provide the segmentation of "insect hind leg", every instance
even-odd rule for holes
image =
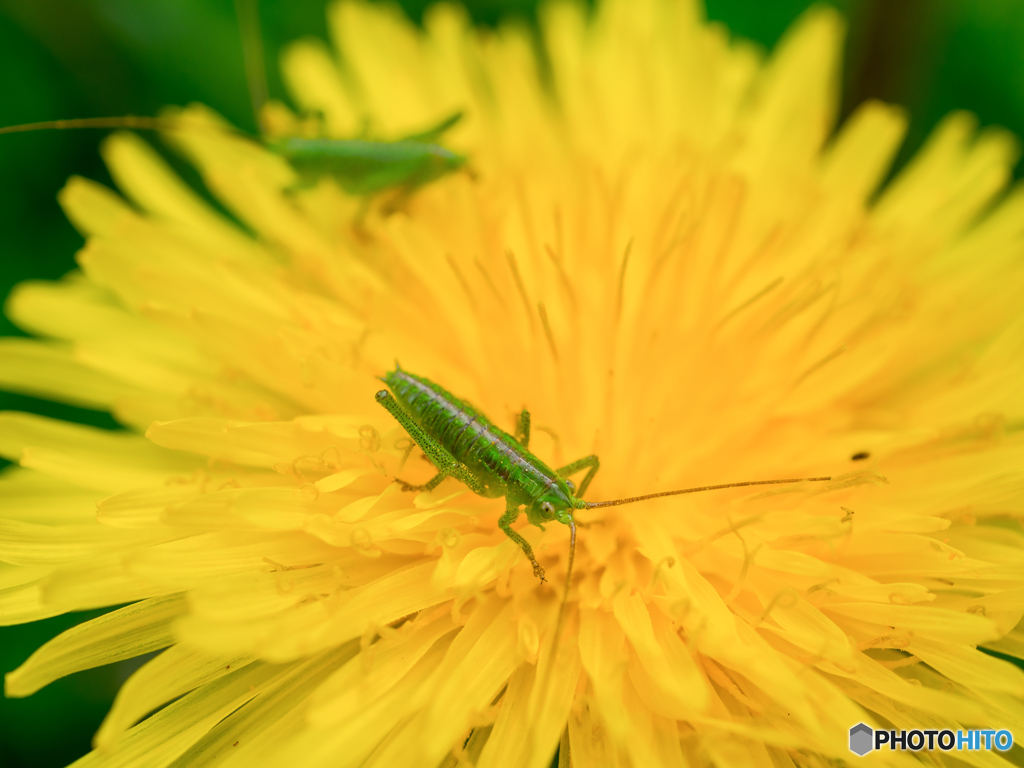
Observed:
[[[509,500],[505,514],[499,520],[499,526],[507,536],[515,542],[523,551],[532,564],[534,575],[542,581],[546,581],[545,572],[536,559],[531,546],[523,537],[511,528],[511,526],[520,514],[518,505],[514,505]]]
[[[599,457],[595,454],[591,454],[556,470],[558,475],[562,477],[568,477],[585,468],[589,470],[581,483],[578,492],[574,495],[578,498],[582,498],[600,466]]]
[[[424,452],[438,470],[438,474],[422,486],[414,486],[396,479],[402,486],[403,490],[410,491],[432,490],[446,477],[451,476],[462,482],[478,495],[494,497],[495,492],[479,480],[465,465],[460,462],[438,442],[431,437],[405,412],[391,393],[386,390],[381,390],[376,395],[377,402],[387,409],[408,433],[411,438]]]

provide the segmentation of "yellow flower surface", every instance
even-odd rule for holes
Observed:
[[[9,625],[88,608],[127,605],[57,636],[5,679],[8,696],[27,696],[60,676],[164,648],[126,682],[81,766],[547,766],[556,751],[574,766],[823,765],[850,758],[846,731],[859,720],[881,728],[1005,728],[1024,739],[1024,671],[977,648],[1024,655],[1024,541],[1019,522],[1024,514],[1024,195],[1006,188],[1018,147],[1013,137],[952,114],[895,181],[880,189],[906,126],[900,110],[871,102],[834,133],[842,22],[828,9],[806,14],[769,59],[708,23],[691,0],[606,0],[591,19],[579,4],[552,4],[542,14],[543,64],[524,29],[477,32],[457,8],[436,6],[419,32],[394,10],[349,1],[333,7],[330,23],[347,69],[313,43],[292,47],[283,68],[297,105],[323,114],[329,136],[357,136],[367,114],[375,136],[403,136],[464,111],[445,143],[471,161],[406,201],[375,201],[367,216],[329,180],[301,191],[283,159],[216,126],[216,115],[194,106],[167,138],[190,158],[223,210],[205,204],[136,135],[113,135],[103,150],[121,194],[75,177],[59,199],[87,240],[77,271],[58,283],[23,283],[6,306],[10,318],[39,338],[2,340],[0,382],[6,388],[112,412],[129,430],[119,434],[15,412],[0,416],[0,453],[18,464],[0,476],[0,618]],[[557,623],[570,546],[566,526],[517,524],[549,575],[544,584],[496,523],[505,506],[449,479],[430,493],[404,493],[393,478],[424,483],[434,471],[374,395],[395,362],[467,399],[509,433],[523,406],[533,413],[532,451],[553,467],[596,452],[602,464],[586,498],[598,500],[732,481],[831,475],[832,482],[736,489],[579,512],[579,542],[563,623]],[[935,753],[934,760],[1003,765],[1003,753]],[[910,765],[913,755],[884,751],[870,760]],[[287,132],[294,120],[280,107],[269,115]]]

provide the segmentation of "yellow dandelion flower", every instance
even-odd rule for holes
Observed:
[[[5,339],[0,347],[0,380],[5,387],[112,412],[130,431],[118,434],[14,412],[0,418],[0,453],[19,464],[2,475],[0,619],[14,624],[81,609],[129,604],[57,636],[5,679],[8,696],[27,696],[62,675],[165,648],[126,682],[81,766],[546,766],[559,744],[572,765],[819,765],[849,758],[848,729],[857,722],[892,729],[1007,729],[1024,737],[1024,671],[977,648],[1024,654],[1024,602],[1022,378],[1024,374],[1024,195],[1006,191],[1016,140],[953,114],[895,182],[878,190],[905,127],[900,110],[868,103],[832,139],[841,21],[823,8],[806,14],[769,59],[704,22],[694,2],[606,0],[590,20],[580,4],[550,4],[541,21],[551,71],[542,73],[524,31],[476,32],[456,7],[435,6],[420,33],[391,9],[344,1],[330,14],[345,73],[315,44],[293,46],[283,67],[297,104],[323,113],[331,135],[352,136],[365,113],[382,135],[402,135],[463,109],[450,142],[473,166],[426,187],[393,216],[377,212],[353,227],[360,206],[329,182],[295,192],[293,170],[260,147],[218,130],[183,130],[170,135],[235,221],[207,207],[134,135],[114,135],[103,150],[123,197],[90,181],[72,178],[59,199],[88,242],[66,280],[20,285],[6,311],[40,339]],[[555,630],[568,558],[568,528],[517,524],[551,579],[542,585],[521,550],[497,528],[503,505],[449,479],[429,493],[406,494],[393,478],[422,483],[433,471],[374,395],[394,360],[467,399],[509,432],[524,405],[533,413],[533,451],[554,467],[595,452],[602,464],[586,498],[597,500],[728,481],[828,475],[833,481],[685,496],[579,513],[579,542],[561,636]],[[1000,753],[934,753],[992,765]],[[884,751],[875,758],[905,765],[905,753]],[[190,121],[217,119],[192,107]]]

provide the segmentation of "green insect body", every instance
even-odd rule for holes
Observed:
[[[363,136],[343,139],[292,137],[272,138],[264,135],[261,139],[266,147],[289,162],[298,175],[294,190],[312,186],[325,177],[332,178],[346,193],[367,199],[382,192],[396,191],[401,198],[407,197],[418,188],[460,168],[467,159],[438,144],[442,135],[461,119],[463,113],[455,112],[438,124],[418,133],[393,141],[373,140]],[[235,0],[250,96],[257,124],[264,127],[261,117],[268,95],[260,21],[257,0]]]
[[[434,140],[462,116],[457,113],[429,131],[395,141],[379,141],[363,139],[327,139],[291,137],[260,140],[268,150],[283,157],[297,173],[298,181],[293,188],[298,189],[312,186],[325,177],[330,177],[348,194],[367,198],[382,192],[395,191],[407,196],[418,188],[460,168],[466,163],[467,158],[437,144]],[[114,118],[90,118],[49,121],[0,128],[0,134],[56,129],[61,130],[88,128],[122,128],[163,131],[190,130],[189,126],[177,125],[174,120],[131,116]],[[240,131],[225,131],[251,138]]]
[[[534,574],[543,581],[546,573],[537,561],[530,544],[511,527],[524,507],[529,522],[540,527],[551,520],[568,525],[571,531],[569,558],[563,607],[567,598],[575,548],[576,525],[574,515],[575,510],[622,505],[655,498],[748,486],[830,481],[830,477],[751,481],[696,487],[599,502],[586,502],[582,498],[600,465],[597,455],[589,455],[556,470],[552,469],[529,451],[530,415],[525,409],[520,413],[515,437],[503,431],[472,406],[428,379],[405,371],[396,365],[396,369],[380,378],[392,389],[377,391],[376,400],[390,412],[437,468],[437,474],[425,484],[416,486],[398,480],[406,491],[430,491],[449,476],[461,481],[476,494],[489,498],[506,497],[506,510],[498,525],[523,551],[532,564]],[[586,473],[578,491],[569,477],[585,469]]]
[[[466,158],[436,143],[441,134],[461,118],[461,113],[456,113],[428,131],[396,141],[379,141],[363,139],[331,139],[291,137],[265,140],[267,148],[286,159],[299,176],[297,187],[311,186],[327,175],[346,192],[355,196],[369,196],[390,190],[399,190],[408,193],[465,165]]]
[[[553,520],[574,527],[572,511],[586,506],[581,497],[598,469],[599,461],[596,455],[588,456],[554,471],[528,450],[530,426],[529,412],[525,410],[519,415],[519,427],[515,437],[503,431],[472,406],[426,378],[409,373],[397,368],[381,378],[393,391],[381,390],[375,399],[392,413],[438,469],[437,475],[421,487],[403,484],[407,490],[431,490],[448,476],[458,479],[479,495],[489,498],[506,497],[506,511],[499,521],[501,529],[521,547],[533,565],[534,574],[544,581],[544,570],[537,562],[529,543],[511,527],[518,517],[520,506],[525,506],[528,522],[540,526]],[[577,493],[569,476],[584,469],[589,469]]]

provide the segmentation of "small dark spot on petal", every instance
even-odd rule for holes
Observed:
[[[851,456],[851,460],[856,461],[864,460],[870,458],[870,453],[865,451],[855,453]]]

